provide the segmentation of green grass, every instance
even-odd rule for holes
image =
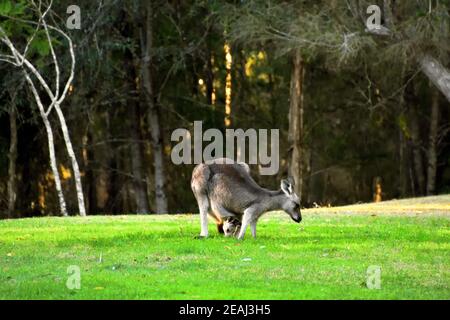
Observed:
[[[243,242],[218,235],[213,225],[210,225],[210,239],[195,239],[200,227],[198,215],[126,216],[93,216],[86,218],[40,218],[0,221],[0,299],[417,299],[450,299],[450,195],[413,200],[303,211],[303,222],[295,225],[286,214],[269,213],[258,223],[258,239],[252,239],[249,230]],[[381,290],[366,288],[366,270],[371,265],[381,266]],[[81,290],[70,290],[66,287],[67,269],[72,264],[81,268]]]

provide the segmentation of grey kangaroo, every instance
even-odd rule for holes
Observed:
[[[243,221],[239,232],[238,239],[243,239],[248,225],[250,225],[252,236],[256,239],[256,224],[261,215],[271,210],[284,210],[298,224],[302,219],[300,211],[300,199],[294,191],[294,180],[290,178],[281,180],[281,190],[275,191],[265,189],[261,187],[252,179],[248,165],[242,162],[235,162],[229,159],[222,158],[200,164],[195,167],[192,174],[191,186],[199,207],[201,223],[201,230],[200,237],[208,237],[208,213],[220,224],[227,217],[233,217]]]

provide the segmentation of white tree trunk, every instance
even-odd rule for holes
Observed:
[[[52,129],[48,118],[46,114],[42,103],[39,95],[29,75],[25,73],[26,78],[28,83],[37,103],[40,114],[45,126],[47,134],[49,153],[51,169],[54,177],[55,185],[59,201],[61,214],[64,216],[68,216],[66,205],[62,188],[61,181],[59,173],[57,166],[54,143],[54,139]]]
[[[73,148],[69,133],[64,115],[58,103],[57,102],[54,106],[58,116],[63,134],[64,140],[69,157],[70,158],[75,182],[79,212],[80,216],[86,216],[85,204],[80,172],[79,167]]]
[[[433,83],[447,99],[450,102],[450,73],[439,61],[428,55],[424,55],[420,60],[420,65],[422,70],[425,74]]]
[[[42,117],[47,133],[49,152],[51,169],[54,177],[55,185],[59,201],[61,214],[64,216],[68,216],[68,214],[61,183],[59,172],[57,166],[55,152],[54,141],[52,129],[49,121],[47,117]]]
[[[52,92],[49,86],[42,76],[32,63],[30,63],[26,57],[27,50],[36,33],[31,38],[27,44],[23,55],[17,50],[1,26],[0,29],[1,41],[11,50],[12,56],[8,55],[1,55],[1,60],[12,64],[23,69],[28,83],[33,93],[46,129],[49,145],[50,160],[61,209],[61,213],[66,216],[67,212],[66,206],[62,190],[60,178],[56,162],[52,129],[48,117],[51,112],[52,108],[56,109],[63,134],[65,144],[71,161],[76,187],[79,212],[82,217],[86,215],[81,179],[79,168],[73,149],[64,115],[60,107],[61,102],[64,100],[72,82],[74,76],[75,64],[75,57],[74,50],[71,38],[59,28],[46,25],[45,17],[50,10],[52,3],[51,1],[44,13],[41,12],[41,2],[35,7],[40,17],[39,23],[30,21],[30,23],[37,26],[36,32],[37,32],[41,22],[44,29],[48,42],[55,69],[55,92]],[[49,29],[56,31],[66,38],[69,44],[69,48],[71,59],[71,67],[70,72],[62,93],[60,95],[60,72],[57,58],[52,44],[52,40],[49,33]],[[47,93],[51,101],[49,108],[45,110],[38,92],[32,80],[26,70],[26,68],[34,75]]]

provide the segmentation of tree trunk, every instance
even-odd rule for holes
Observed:
[[[226,60],[225,61],[226,76],[225,91],[225,113],[224,124],[226,128],[227,128],[231,126],[231,115],[232,109],[231,111],[232,105],[231,107],[232,91],[232,76],[231,72],[232,64],[232,58],[230,45],[226,42],[224,46],[225,56]]]
[[[406,146],[404,133],[403,133],[401,127],[399,130],[399,134],[398,138],[399,138],[398,144],[399,168],[398,190],[399,194],[402,198],[406,196],[407,182],[408,171],[407,166],[408,168],[407,163],[405,155]]]
[[[66,205],[63,193],[59,172],[57,167],[55,151],[54,142],[54,138],[51,126],[49,121],[47,117],[42,117],[46,130],[48,139],[48,143],[51,167],[55,182],[55,186],[56,188],[60,206],[61,214],[64,216],[68,216],[67,208]]]
[[[119,168],[118,164],[120,157],[120,153],[117,149],[112,142],[114,135],[112,129],[111,118],[115,116],[111,114],[113,110],[106,110],[105,114],[106,130],[106,138],[109,142],[107,146],[110,151],[108,155],[109,156],[106,174],[107,174],[107,198],[103,210],[108,213],[116,214],[120,213],[120,203],[121,205],[120,195],[121,183],[119,175]]]
[[[97,201],[97,194],[96,181],[92,167],[93,163],[93,152],[88,145],[92,143],[92,135],[89,128],[89,130],[83,138],[83,154],[85,178],[86,196],[87,196],[86,200],[86,205],[87,211],[91,214],[95,214],[98,212]]]
[[[428,153],[427,161],[428,159],[427,172],[427,179],[426,194],[431,195],[435,193],[436,179],[437,161],[437,157],[436,144],[438,131],[439,117],[439,93],[436,89],[432,88],[431,113],[430,119],[429,140],[427,153]]]
[[[207,62],[206,71],[206,87],[207,99],[207,103],[212,106],[215,103],[214,98],[214,84],[213,86],[214,80],[213,62],[212,64],[213,57],[213,53],[212,50],[208,48]]]
[[[152,148],[154,160],[156,213],[167,213],[167,200],[165,192],[165,179],[164,170],[163,147],[160,126],[160,122],[159,109],[156,103],[153,88],[152,70],[153,38],[153,13],[152,2],[146,2],[146,18],[145,29],[141,31],[141,42],[144,46],[142,49],[143,55],[141,65],[143,84],[146,101],[148,105],[148,118],[151,131]]]
[[[50,162],[51,167],[55,183],[55,187],[57,192],[60,208],[61,214],[64,216],[68,216],[66,204],[62,188],[61,181],[57,165],[55,152],[54,139],[53,133],[48,117],[45,112],[42,102],[38,93],[29,75],[25,71],[25,76],[27,81],[34,96],[42,119],[44,123],[46,129],[48,142]]]
[[[131,106],[132,110],[131,129],[131,133],[133,141],[131,144],[131,161],[133,177],[133,187],[137,213],[146,214],[150,212],[148,199],[147,194],[147,187],[143,167],[143,155],[141,145],[141,141],[142,139],[140,131],[140,116],[139,107],[138,103],[135,103]]]
[[[304,67],[300,51],[297,49],[294,53],[291,77],[290,90],[290,101],[289,124],[289,133],[290,159],[289,171],[290,175],[294,177],[295,181],[295,191],[300,197],[302,188],[302,149],[303,123],[303,89]]]
[[[404,86],[399,96],[398,111],[397,111],[399,119],[398,128],[399,133],[398,136],[398,164],[399,168],[398,189],[399,196],[403,198],[406,194],[408,173],[407,167],[408,167],[405,155],[406,148],[405,127],[405,107],[406,103],[405,102],[406,86]],[[401,75],[400,79],[401,83],[406,83],[405,77],[406,71],[406,63],[404,60],[402,63]],[[384,1],[385,9],[390,9],[390,1]],[[390,18],[392,24],[392,15]]]
[[[233,81],[232,86],[234,89],[232,93],[232,101],[234,101],[233,105],[232,122],[234,127],[241,127],[239,122],[240,120],[240,114],[241,110],[245,107],[245,98],[246,88],[245,86],[246,82],[245,67],[246,59],[241,49],[241,46],[237,45],[233,47],[235,62],[233,63],[232,76]],[[270,79],[270,73],[269,76]]]
[[[422,155],[422,145],[421,141],[420,132],[419,118],[417,114],[416,107],[412,105],[410,127],[412,143],[413,162],[414,168],[414,172],[416,183],[416,195],[425,195],[425,174]]]
[[[105,206],[104,211],[108,213],[115,214],[121,213],[120,207],[121,203],[120,196],[120,187],[119,189],[120,180],[118,174],[118,167],[117,154],[115,154],[110,157],[108,165],[109,172],[108,173],[108,178],[107,193],[108,197]]]
[[[450,72],[438,61],[434,58],[428,55],[424,55],[420,60],[420,65],[422,70],[425,74],[433,83],[447,99],[450,102]]]
[[[392,1],[390,0],[383,0],[383,9],[384,23],[387,28],[392,28],[393,24],[392,7]]]
[[[86,216],[86,211],[85,207],[83,190],[81,181],[81,177],[78,162],[75,155],[69,133],[64,115],[58,103],[55,103],[54,107],[57,113],[60,123],[66,148],[70,159],[74,176],[77,196],[78,207],[80,216]]]
[[[12,101],[11,107],[9,115],[10,123],[10,145],[8,157],[9,158],[8,177],[7,189],[8,191],[8,208],[7,215],[9,219],[14,215],[17,194],[16,175],[17,146],[18,145],[17,130],[17,118],[16,109],[14,101]]]

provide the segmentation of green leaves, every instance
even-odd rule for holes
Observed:
[[[12,11],[13,7],[11,1],[5,0],[1,0],[0,5],[0,15],[7,15]]]
[[[27,2],[22,0],[20,1],[0,0],[0,11],[1,25],[8,37],[12,37],[18,35],[25,35],[30,34],[34,31],[32,27],[15,19],[11,19],[11,18],[26,19],[24,20],[30,19],[31,12],[27,13],[25,11],[27,7]]]
[[[50,52],[50,47],[47,39],[43,38],[37,37],[32,43],[30,47],[35,50],[38,54],[40,56],[47,56]]]
[[[14,1],[14,4],[12,1],[8,0],[0,0],[0,15],[11,16],[18,16],[23,14],[25,10],[26,6],[26,2],[24,1]]]

